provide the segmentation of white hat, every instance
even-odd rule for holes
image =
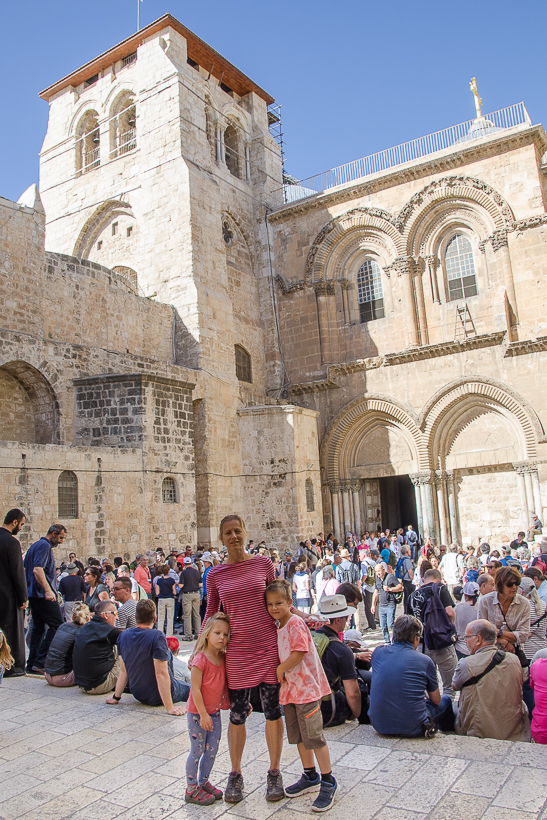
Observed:
[[[192,559],[188,556],[185,556],[183,560],[183,563],[186,564],[190,564],[192,563]]]
[[[365,647],[366,643],[364,642],[362,634],[359,630],[355,629],[349,629],[344,632],[343,637],[344,642],[354,642],[359,643],[361,647]]]
[[[213,558],[211,552],[207,551],[206,551],[201,555],[202,561],[207,561],[212,564]]]
[[[319,605],[320,614],[330,619],[349,616],[355,611],[348,608],[344,595],[339,595],[327,596],[322,598]]]

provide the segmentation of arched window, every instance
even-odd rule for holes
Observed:
[[[357,275],[357,282],[358,298],[360,313],[360,319],[361,323],[385,317],[383,294],[383,290],[381,276],[381,267],[373,260],[367,259],[360,265]]]
[[[307,512],[314,512],[315,508],[314,499],[314,490],[313,483],[311,478],[307,478],[305,482],[306,502]]]
[[[138,277],[137,273],[133,269],[126,266],[116,266],[112,268],[112,271],[122,276],[129,281],[135,292],[138,292]]]
[[[239,142],[239,138],[238,131],[235,125],[229,124],[224,134],[225,162],[231,174],[239,178],[240,178]]]
[[[473,255],[471,243],[464,234],[456,234],[447,245],[445,253],[445,263],[448,286],[448,300],[451,301],[478,295]]]
[[[58,478],[58,517],[61,519],[78,519],[78,480],[74,472],[70,471],[63,471]]]
[[[162,484],[162,499],[163,503],[176,503],[177,501],[176,485],[174,479],[171,477],[164,477]]]
[[[236,344],[235,349],[235,353],[236,375],[239,380],[249,383],[252,383],[251,355],[241,346]]]
[[[111,158],[119,157],[135,149],[136,147],[136,110],[133,94],[126,93],[116,102],[111,111],[110,126],[110,139],[111,145],[110,150]]]
[[[88,111],[81,120],[77,129],[76,152],[76,170],[82,173],[86,173],[100,165],[100,134],[98,122],[98,114],[94,111]]]

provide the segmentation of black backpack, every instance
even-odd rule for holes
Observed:
[[[454,625],[450,620],[440,599],[440,582],[431,584],[431,594],[423,612],[424,634],[424,642],[426,649],[435,650],[446,648],[453,645],[455,640],[456,630]]]
[[[359,571],[357,565],[352,562],[350,569],[341,569],[341,565],[337,569],[337,578],[341,584],[344,583],[348,583],[357,584],[359,577]]]

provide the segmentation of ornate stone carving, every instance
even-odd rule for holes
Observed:
[[[515,462],[512,464],[513,468],[517,474],[521,475],[528,474],[537,474],[538,470],[537,464],[533,462],[527,461],[520,462]]]
[[[315,291],[317,295],[334,295],[335,291],[336,281],[332,280],[325,281],[321,280],[322,281],[314,282],[312,286]]]
[[[392,271],[396,272],[399,277],[405,274],[410,274],[413,263],[412,257],[399,256],[395,258],[391,264],[385,268],[385,272]]]
[[[302,290],[306,287],[304,280],[301,280],[295,283],[288,284],[282,275],[276,274],[275,278],[283,294],[284,295],[295,292],[295,291]]]
[[[325,238],[335,227],[336,221],[332,220],[324,226],[319,232],[315,238],[306,260],[305,273],[307,278],[311,273],[315,258],[321,244]]]
[[[508,232],[505,228],[494,232],[489,239],[495,252],[499,250],[504,247],[508,247]]]

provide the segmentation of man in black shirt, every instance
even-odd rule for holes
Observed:
[[[201,581],[201,577],[198,569],[194,566],[190,557],[186,556],[184,559],[184,568],[180,575],[180,594],[182,603],[184,623],[184,635],[183,640],[190,641],[199,634],[201,626],[199,588]]]
[[[403,591],[403,586],[393,573],[387,573],[387,566],[383,561],[375,566],[376,576],[375,588],[371,610],[374,615],[377,605],[378,607],[380,624],[383,634],[385,644],[391,644],[390,630],[393,626],[395,618],[395,612],[397,603],[396,594]]]
[[[20,509],[12,509],[6,514],[3,525],[0,529],[0,628],[4,631],[14,659],[14,663],[10,670],[4,673],[6,677],[24,676],[25,672],[25,653],[24,614],[28,604],[27,586],[23,564],[20,541],[15,537],[25,523],[25,515]]]
[[[79,575],[79,570],[76,563],[69,563],[67,567],[68,575],[63,577],[59,583],[59,591],[63,597],[64,601],[64,617],[66,622],[71,622],[75,602],[83,601],[86,590],[86,586],[84,582],[83,577]]]
[[[333,692],[335,704],[335,713],[333,718],[332,709],[332,701],[321,701],[324,725],[339,725],[350,719],[358,719],[361,712],[361,693],[358,683],[358,676],[355,666],[354,655],[350,648],[340,641],[338,634],[344,630],[348,616],[352,614],[343,595],[325,596],[320,603],[320,614],[329,619],[329,624],[317,629],[318,633],[324,635],[330,640],[322,656],[321,661],[327,678]]]
[[[439,584],[438,589],[440,600],[450,621],[454,622],[455,616],[454,603],[446,586],[441,583],[441,575],[438,570],[430,569],[425,573],[422,586],[416,589],[410,598],[409,604],[413,615],[425,624],[425,611],[431,597],[435,592],[434,585]],[[424,648],[425,653],[433,660],[441,676],[443,687],[443,693],[449,696],[453,700],[455,695],[452,689],[452,680],[458,661],[453,643],[453,641],[445,647],[438,649],[430,649]]]
[[[93,618],[87,623],[81,626],[76,632],[73,655],[73,665],[75,682],[85,694],[106,694],[114,689],[120,672],[120,661],[117,656],[116,643],[121,631],[115,627],[117,613],[116,606],[110,600],[100,601],[95,605]]]

